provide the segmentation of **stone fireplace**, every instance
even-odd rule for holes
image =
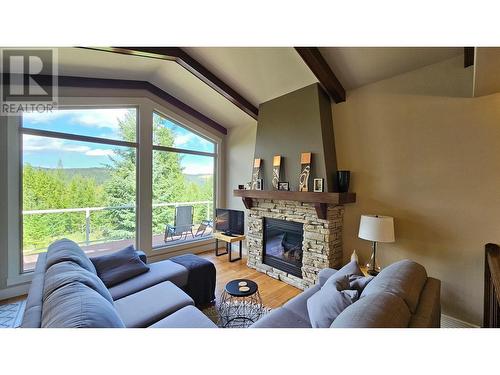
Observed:
[[[326,204],[323,214],[318,215],[317,204],[290,200],[253,198],[248,213],[248,225],[247,242],[248,258],[247,265],[274,278],[278,279],[299,288],[304,289],[315,284],[320,270],[327,267],[335,268],[340,266],[342,261],[342,243],[343,205],[333,204]],[[276,230],[271,228],[271,237],[274,243],[274,258],[281,256],[276,250],[277,243],[281,241],[285,258],[295,260],[287,263],[296,263],[300,258],[300,265],[298,274],[289,268],[281,266],[280,262],[268,262],[269,250],[266,254],[266,244],[269,245],[269,235],[265,237],[266,229],[271,221],[274,225],[276,220],[293,223],[298,223],[302,225],[302,243],[300,256],[295,249],[294,253],[285,254],[293,250],[293,243],[296,236],[278,234]],[[286,250],[286,238],[283,245],[282,237],[290,238],[289,250]]]
[[[234,195],[242,198],[248,213],[248,225],[247,238],[248,266],[299,288],[304,289],[315,284],[320,270],[327,267],[340,267],[342,260],[342,232],[344,204],[356,202],[356,193],[339,192],[337,180],[337,163],[330,97],[317,82],[260,104],[254,156],[259,166],[252,178],[261,178],[261,190],[234,190]],[[309,180],[305,185],[298,186],[302,170],[302,156],[304,152],[310,153]],[[312,178],[322,178],[324,183],[321,192],[313,192]],[[289,191],[278,190],[275,181],[289,182]],[[280,163],[278,168],[274,163],[275,156],[279,156]]]

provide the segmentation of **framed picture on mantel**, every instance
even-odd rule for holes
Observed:
[[[273,168],[272,185],[274,190],[279,190],[280,173],[281,167],[281,155],[277,155],[273,157]]]
[[[299,179],[299,191],[305,192],[309,191],[309,181],[311,166],[311,154],[310,152],[308,153],[302,153],[301,156],[301,173]]]
[[[252,175],[251,188],[255,190],[260,190],[258,189],[257,188],[257,180],[259,179],[260,175],[261,164],[262,160],[259,158],[255,158],[254,161]]]

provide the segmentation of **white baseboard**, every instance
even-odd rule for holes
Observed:
[[[469,323],[453,317],[443,314],[441,316],[441,328],[480,328],[479,326]]]
[[[0,301],[3,300],[20,296],[27,294],[30,286],[30,283],[24,283],[26,284],[21,284],[14,286],[9,287],[0,290]]]

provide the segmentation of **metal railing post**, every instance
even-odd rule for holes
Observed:
[[[86,245],[88,246],[90,243],[90,208],[85,208],[86,227]]]

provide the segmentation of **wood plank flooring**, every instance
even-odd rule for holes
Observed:
[[[209,260],[214,263],[217,273],[216,298],[219,298],[227,282],[240,278],[246,278],[254,281],[258,284],[260,293],[263,303],[266,307],[273,308],[279,307],[290,299],[299,294],[301,290],[248,267],[246,264],[246,257],[234,262],[229,262],[227,255],[216,257],[213,251],[197,254]],[[236,251],[235,252],[234,256],[237,256]]]

